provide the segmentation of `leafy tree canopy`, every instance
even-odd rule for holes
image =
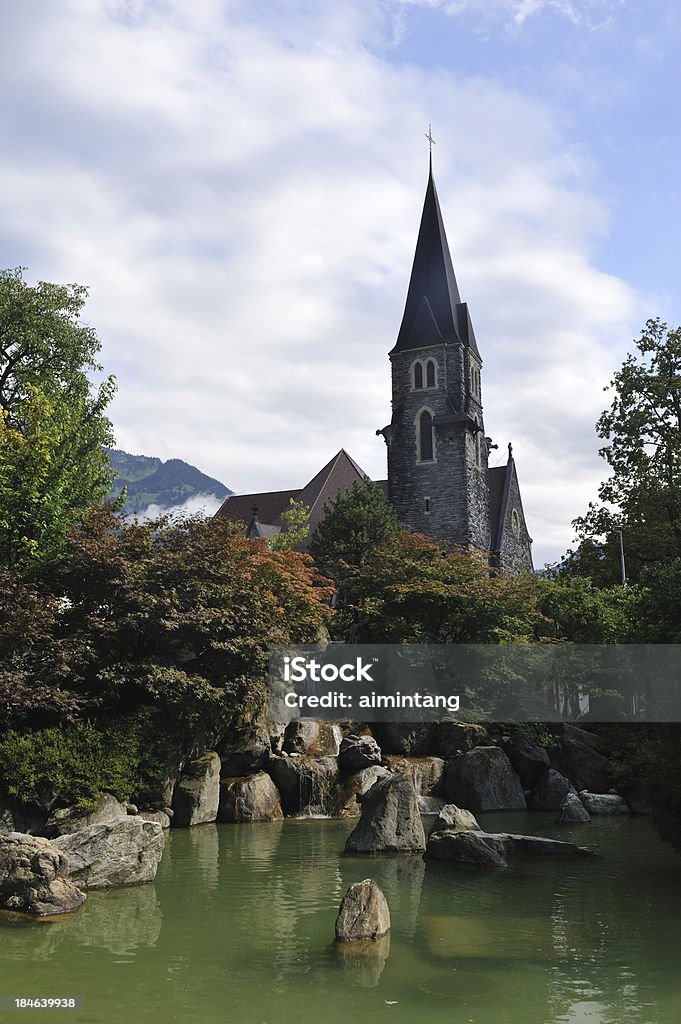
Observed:
[[[112,429],[104,412],[115,391],[112,377],[95,389],[88,374],[101,369],[95,358],[101,346],[93,329],[79,321],[87,292],[82,286],[39,283],[33,288],[24,282],[21,269],[0,272],[0,562],[29,572],[38,569],[58,558],[69,528],[91,503],[101,499],[110,485],[110,468],[103,446],[112,444]]]

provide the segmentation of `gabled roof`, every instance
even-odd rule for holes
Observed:
[[[394,351],[410,349],[433,343],[434,336],[448,343],[461,340],[459,332],[459,314],[457,308],[461,303],[432,172],[431,162],[422,215],[403,317]],[[426,327],[426,339],[420,333],[420,329]]]
[[[254,506],[257,510],[257,516],[260,521],[266,523],[274,523],[289,504],[291,499],[296,498],[300,492],[299,489],[290,490],[254,493],[242,495],[230,495],[216,513],[216,516],[224,516],[234,521],[239,521],[250,524],[254,516]]]

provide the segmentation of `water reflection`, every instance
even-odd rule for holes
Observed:
[[[390,934],[388,933],[373,941],[342,943],[335,943],[333,949],[334,955],[342,966],[344,980],[352,987],[373,988],[378,985],[390,953]]]

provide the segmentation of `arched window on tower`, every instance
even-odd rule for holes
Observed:
[[[423,389],[423,366],[421,362],[415,362],[413,371],[414,377],[414,389]]]
[[[436,363],[431,359],[426,362],[426,387],[433,388],[436,386]]]
[[[433,430],[433,419],[431,413],[427,410],[423,410],[420,414],[418,420],[418,454],[420,462],[432,462],[434,457]]]

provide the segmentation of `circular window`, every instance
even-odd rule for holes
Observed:
[[[520,532],[520,518],[517,510],[514,508],[512,511],[511,522],[513,534],[518,537]]]

